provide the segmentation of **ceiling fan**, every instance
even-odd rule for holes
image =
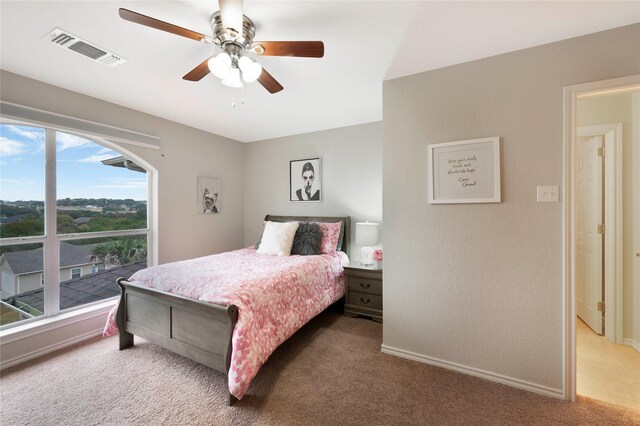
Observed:
[[[260,41],[254,42],[255,28],[253,21],[243,14],[243,0],[219,0],[220,11],[214,13],[209,20],[213,33],[212,37],[123,8],[118,9],[120,17],[128,21],[143,25],[216,46],[221,49],[220,53],[207,59],[185,75],[183,79],[191,81],[199,81],[210,72],[220,79],[224,85],[231,87],[242,87],[244,82],[249,83],[257,80],[263,87],[273,94],[282,90],[283,86],[257,62],[249,57],[249,54],[268,56],[286,56],[320,58],[324,56],[324,45],[322,41]]]

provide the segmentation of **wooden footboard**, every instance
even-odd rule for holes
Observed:
[[[120,277],[117,282],[121,290],[121,298],[116,317],[116,323],[119,329],[119,337],[120,351],[133,345],[134,335],[138,336],[190,359],[208,366],[227,375],[230,366],[232,343],[232,333],[238,318],[238,310],[235,305],[225,306],[198,301],[161,291],[135,285]],[[229,394],[229,406],[238,399]]]

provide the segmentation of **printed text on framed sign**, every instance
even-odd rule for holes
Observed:
[[[492,203],[501,201],[500,176],[500,148],[499,137],[486,138],[428,145],[428,174],[429,178],[428,189],[429,203],[434,204],[461,203]]]

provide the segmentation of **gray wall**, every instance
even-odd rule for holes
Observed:
[[[247,145],[245,192],[245,245],[254,244],[261,234],[265,214],[333,216],[350,215],[353,224],[358,221],[382,221],[382,123],[375,122],[366,124],[256,142]],[[322,180],[322,202],[289,202],[289,161],[321,156]],[[360,259],[352,243],[350,258]],[[355,241],[355,226],[352,226],[352,242]]]
[[[385,218],[384,325],[384,345],[427,361],[441,360],[452,365],[507,378],[558,395],[562,388],[563,301],[562,203],[536,203],[536,185],[562,185],[563,157],[563,86],[640,73],[640,24],[621,28],[384,82],[383,133],[383,214]],[[497,204],[430,205],[427,201],[427,148],[429,144],[492,136],[501,136],[502,202]]]
[[[158,170],[158,225],[159,263],[185,259],[239,248],[243,245],[244,189],[244,169],[245,145],[238,142],[114,104],[11,73],[2,70],[1,75],[0,99],[27,106],[156,136],[160,137],[160,150],[145,148],[123,143],[119,146],[145,160]],[[196,188],[198,175],[222,179],[222,212],[217,215],[196,214]]]

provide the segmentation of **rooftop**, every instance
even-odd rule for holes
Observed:
[[[64,282],[60,284],[60,309],[63,310],[102,300],[120,295],[120,289],[116,283],[116,280],[121,277],[128,278],[136,272],[142,269],[146,268],[146,261],[139,262],[116,267],[88,275],[72,279]],[[42,288],[2,299],[2,301],[14,306],[26,305],[40,312],[44,312],[44,289]]]
[[[36,249],[4,253],[2,256],[7,262],[15,275],[20,275],[43,271],[43,248],[41,247]],[[76,245],[65,242],[60,242],[60,266],[61,268],[90,263],[91,250],[95,244]]]

